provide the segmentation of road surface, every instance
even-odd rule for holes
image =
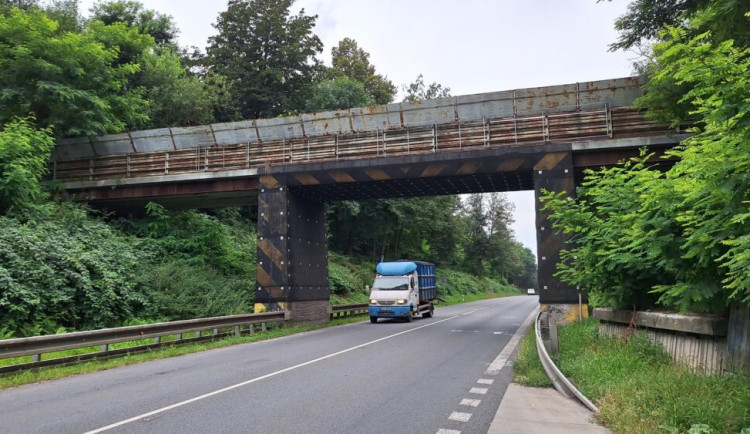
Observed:
[[[381,319],[376,325],[368,321],[309,332],[277,339],[219,349],[0,391],[0,433],[249,433],[379,433],[388,432],[433,433],[486,433],[511,377],[509,349],[518,341],[512,336],[538,305],[538,297],[518,296],[437,308],[434,317],[407,323]]]

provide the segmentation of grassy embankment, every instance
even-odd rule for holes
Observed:
[[[615,433],[750,433],[750,378],[739,375],[704,375],[688,371],[675,365],[660,346],[637,334],[627,339],[598,336],[598,320],[590,320],[559,328],[560,352],[555,361],[559,367],[600,410],[599,420]],[[540,376],[544,374],[534,347],[533,333],[530,332],[522,344],[516,366],[515,381],[528,386],[546,386]]]

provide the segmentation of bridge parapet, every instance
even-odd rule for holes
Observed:
[[[250,120],[191,127],[162,128],[96,137],[86,137],[61,140],[56,148],[55,161],[59,162],[82,159],[142,153],[179,151],[203,146],[252,144],[326,136],[386,133],[393,130],[504,118],[528,117],[534,114],[540,115],[585,110],[594,106],[623,107],[632,105],[634,99],[642,94],[640,87],[643,81],[640,76],[606,80],[459,96],[432,100],[400,103],[297,115],[277,118]]]

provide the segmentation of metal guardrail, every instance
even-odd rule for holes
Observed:
[[[330,319],[332,320],[335,318],[341,318],[353,316],[364,315],[368,313],[368,305],[366,302],[361,304],[342,305],[336,306],[331,306]]]
[[[0,340],[0,359],[8,359],[26,356],[33,356],[31,362],[24,361],[16,364],[0,366],[0,374],[53,365],[71,364],[94,359],[105,359],[172,345],[199,342],[229,336],[238,336],[255,333],[255,325],[259,324],[264,332],[268,323],[282,323],[290,319],[290,312],[280,311],[254,314],[246,314],[176,321],[60,334]],[[366,304],[331,306],[331,318],[352,316],[366,312]],[[68,350],[85,348],[99,346],[100,350],[85,354],[66,356],[42,360],[42,355]],[[110,345],[123,342],[136,342],[133,346],[111,350]],[[175,336],[174,340],[165,341],[161,338]],[[144,344],[143,340],[152,340]]]
[[[569,398],[575,397],[577,399],[594,413],[598,413],[598,408],[572,384],[570,380],[566,378],[554,363],[550,357],[543,341],[542,330],[544,326],[540,324],[542,321],[542,317],[547,312],[540,312],[535,322],[536,344],[541,363],[548,376],[552,381],[554,386],[560,393]]]

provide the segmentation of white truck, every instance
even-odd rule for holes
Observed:
[[[434,264],[416,261],[397,261],[395,262],[381,262],[376,267],[376,275],[370,295],[368,310],[371,322],[376,323],[379,318],[401,318],[411,322],[415,315],[421,314],[424,319],[433,316],[434,307],[433,302],[437,298],[435,268]]]

